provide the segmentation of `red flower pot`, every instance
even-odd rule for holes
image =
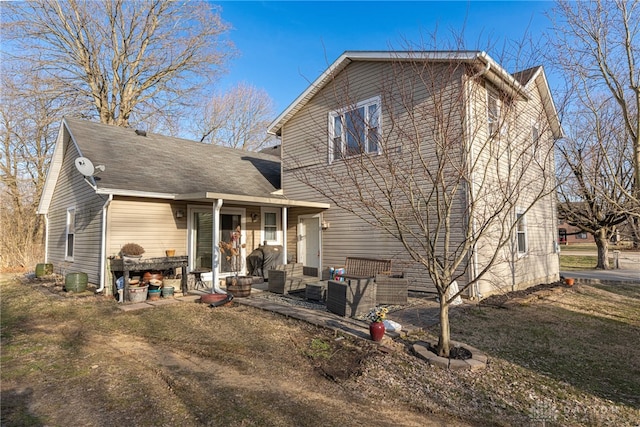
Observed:
[[[374,341],[380,341],[383,339],[385,332],[385,327],[383,322],[372,322],[369,326],[369,330],[371,338]]]

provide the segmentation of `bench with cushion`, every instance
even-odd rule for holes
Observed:
[[[274,269],[268,270],[268,291],[281,294],[287,294],[290,292],[305,289],[307,283],[318,282],[317,269],[312,267],[306,267],[301,263],[288,263],[290,264],[279,265]]]

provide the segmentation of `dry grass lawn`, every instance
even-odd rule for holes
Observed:
[[[453,338],[476,346],[490,355],[489,366],[482,372],[451,372],[428,366],[405,349],[422,335],[410,337],[390,348],[333,334],[305,323],[237,304],[213,309],[200,304],[185,303],[132,312],[121,312],[113,300],[99,296],[54,298],[42,290],[39,282],[4,277],[1,281],[1,360],[2,426],[100,426],[123,425],[150,426],[361,426],[438,426],[527,425],[544,420],[547,425],[636,425],[640,417],[640,362],[636,352],[640,336],[640,287],[600,288],[584,286],[538,293],[504,301],[493,299],[484,304],[456,311],[452,318]]]

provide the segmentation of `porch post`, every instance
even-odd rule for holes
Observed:
[[[283,241],[283,264],[287,264],[288,257],[287,252],[287,218],[288,208],[283,206],[282,211],[282,219]]]
[[[219,231],[220,217],[220,213],[223,202],[223,199],[216,199],[213,205],[212,238],[212,286],[211,293],[216,293],[215,289],[219,289],[219,277],[220,255],[218,244],[220,240]]]

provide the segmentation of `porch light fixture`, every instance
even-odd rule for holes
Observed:
[[[321,226],[322,230],[326,230],[330,228],[330,223],[325,221],[322,221]]]
[[[256,213],[252,213],[251,216],[252,223],[253,222],[257,222],[259,217],[260,216]]]
[[[175,213],[175,217],[178,218],[183,218],[184,216],[184,210],[176,210]]]

